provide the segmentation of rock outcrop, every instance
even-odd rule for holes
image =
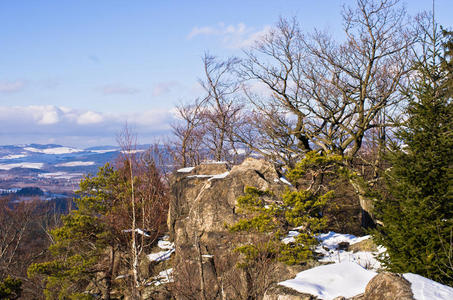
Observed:
[[[414,300],[410,282],[409,282],[400,275],[392,273],[380,273],[373,278],[368,284],[366,288],[365,292],[362,298],[357,298],[357,300],[410,300]]]
[[[280,179],[280,175],[272,165],[262,160],[248,158],[241,165],[235,166],[230,170],[229,166],[225,163],[204,164],[194,168],[186,168],[175,174],[172,184],[172,194],[168,222],[171,237],[176,247],[174,260],[175,270],[175,293],[182,297],[200,299],[245,299],[252,294],[263,294],[265,289],[272,283],[289,278],[301,270],[294,270],[280,263],[274,263],[269,260],[264,261],[260,270],[248,270],[237,268],[237,264],[241,259],[234,249],[242,244],[253,242],[264,237],[246,233],[229,233],[228,226],[238,221],[239,217],[236,211],[237,198],[244,194],[244,187],[253,186],[263,190],[273,191],[277,195],[289,187]]]

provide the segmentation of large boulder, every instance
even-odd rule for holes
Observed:
[[[384,272],[386,273],[381,273],[375,276],[368,284],[362,299],[367,300],[414,300],[413,294],[411,288],[411,283],[404,278],[398,274],[390,273]]]
[[[171,184],[172,192],[168,221],[171,237],[175,244],[175,277],[174,292],[182,298],[209,299],[238,299],[247,298],[251,293],[260,294],[273,282],[289,278],[301,270],[294,270],[282,264],[264,260],[262,266],[255,266],[258,270],[249,271],[236,267],[241,257],[234,250],[239,245],[265,238],[251,233],[229,233],[228,226],[238,221],[239,217],[236,212],[237,198],[244,194],[244,188],[250,186],[280,194],[289,186],[280,179],[280,175],[271,163],[261,160],[248,158],[240,165],[231,168],[224,163],[216,163],[206,164],[192,168],[185,168],[175,174]]]

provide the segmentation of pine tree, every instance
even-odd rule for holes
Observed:
[[[316,257],[314,250],[319,243],[315,235],[325,229],[327,225],[327,220],[323,213],[328,201],[333,198],[333,191],[325,191],[316,184],[317,178],[313,177],[312,184],[307,188],[300,188],[288,189],[281,195],[275,195],[269,191],[263,191],[253,187],[246,187],[244,196],[237,198],[239,213],[245,216],[229,228],[233,232],[249,231],[262,233],[266,236],[264,244],[247,244],[239,247],[235,250],[244,255],[245,259],[241,266],[248,266],[249,263],[253,263],[257,256],[264,251],[267,255],[290,265],[297,264],[305,264]],[[308,152],[304,158],[292,169],[288,171],[287,177],[298,188],[298,181],[307,176],[310,171],[314,170],[318,173],[338,173],[341,160],[341,156],[330,154],[323,155],[316,152]],[[293,228],[299,228],[300,232],[291,242],[285,243],[281,241]]]
[[[445,55],[440,44],[445,43],[434,26],[432,32],[426,29],[427,37],[422,45],[424,50],[415,64],[414,81],[408,93],[407,121],[396,135],[402,146],[393,149],[388,158],[392,166],[387,172],[387,194],[380,199],[376,206],[378,219],[384,224],[375,231],[375,240],[387,248],[387,256],[382,258],[384,265],[393,271],[415,273],[453,286],[453,242],[453,201],[452,197],[453,135],[453,117],[452,94],[447,80],[451,77],[451,70],[445,69]]]
[[[21,296],[22,288],[22,284],[21,280],[14,278],[10,276],[7,276],[4,280],[0,280],[0,299],[8,299],[10,300],[17,299]]]
[[[87,177],[81,182],[79,193],[80,197],[75,200],[77,208],[68,215],[63,217],[63,225],[51,231],[55,243],[49,247],[53,260],[45,262],[32,264],[28,271],[29,276],[43,275],[46,285],[45,294],[47,299],[91,299],[94,298],[84,291],[90,283],[96,281],[102,288],[102,299],[110,299],[110,292],[112,284],[112,276],[115,253],[119,246],[119,242],[115,237],[119,235],[112,224],[115,218],[111,218],[115,213],[115,202],[117,201],[118,189],[121,185],[119,173],[107,164],[99,170],[97,176]]]

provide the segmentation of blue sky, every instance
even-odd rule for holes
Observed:
[[[113,0],[81,1],[31,1],[1,0],[0,8],[0,144],[31,143],[57,143],[80,147],[115,143],[115,135],[127,121],[137,132],[141,143],[153,142],[154,137],[167,134],[172,117],[171,110],[179,101],[189,101],[201,93],[197,80],[202,74],[201,56],[207,51],[220,57],[237,55],[276,22],[280,16],[297,18],[304,29],[309,31],[315,28],[326,29],[341,37],[341,8],[343,4],[352,4],[354,0],[343,0],[219,1],[117,1]],[[452,28],[453,4],[452,0],[436,0],[436,12],[439,23]],[[431,9],[432,0],[406,0],[407,11],[412,15],[420,11]]]

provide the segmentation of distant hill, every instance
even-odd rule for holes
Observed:
[[[76,189],[81,178],[88,174],[96,174],[98,168],[108,162],[114,162],[121,152],[118,146],[114,146],[104,145],[82,149],[55,144],[28,144],[26,145],[4,145],[0,146],[0,189],[20,188],[24,187],[35,186],[45,190],[62,191],[68,191]],[[149,148],[149,145],[138,145],[137,150],[141,152]]]

